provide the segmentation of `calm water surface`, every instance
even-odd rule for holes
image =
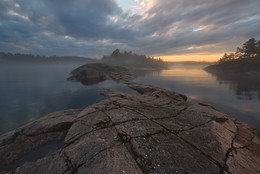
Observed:
[[[7,66],[0,66],[0,134],[7,132],[34,120],[49,113],[60,110],[76,108],[83,108],[91,104],[96,103],[104,97],[99,93],[108,88],[136,94],[136,92],[128,88],[126,85],[112,81],[105,81],[95,85],[89,86],[85,86],[80,83],[66,80],[72,70],[81,64],[58,64],[56,65]],[[255,84],[248,84],[245,92],[238,87],[237,81],[227,80],[222,80],[202,70],[203,66],[173,66],[172,68],[158,72],[151,73],[135,79],[135,82],[157,86],[181,93],[188,96],[190,102],[205,102],[214,105],[217,109],[226,113],[238,119],[246,122],[260,128],[260,100],[259,89],[256,89]],[[254,88],[248,88],[249,85],[254,86]]]
[[[224,78],[210,74],[203,70],[204,66],[173,66],[172,68],[147,76],[135,79],[135,82],[153,85],[157,86],[174,91],[180,93],[184,94],[188,97],[190,102],[203,102],[208,103],[214,106],[219,110],[240,120],[248,123],[260,129],[260,83],[258,79],[251,79],[240,76],[235,76],[235,78],[229,77],[227,76]]]

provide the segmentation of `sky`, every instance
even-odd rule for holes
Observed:
[[[155,57],[160,57],[167,61],[185,61],[189,60],[198,61],[216,61],[226,52],[232,52],[236,51],[236,47],[241,47],[244,42],[253,37],[260,40],[260,0],[0,0],[0,51],[5,52],[44,55],[48,56],[53,55],[69,55],[84,56],[92,58],[100,58],[104,55],[108,55],[117,48],[121,50],[131,51],[138,54],[143,54]]]

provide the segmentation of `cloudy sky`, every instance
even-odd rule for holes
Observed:
[[[97,58],[107,55],[117,48],[121,50],[125,50],[157,57],[159,56],[167,60],[177,61],[182,60],[205,60],[210,61],[215,60],[227,52],[235,51],[237,46],[241,46],[244,42],[253,37],[260,40],[260,0],[0,0],[0,51],[16,53],[26,53],[44,55],[76,55]]]

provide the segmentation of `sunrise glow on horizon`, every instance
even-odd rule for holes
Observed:
[[[143,54],[154,57],[160,57],[166,61],[216,61],[223,56],[224,52],[232,52],[236,51],[236,47],[239,46],[250,38],[260,38],[260,13],[259,11],[260,1],[241,1],[237,4],[237,0],[223,1],[217,1],[213,0],[205,1],[197,0],[192,1],[186,0],[178,1],[180,0],[113,0],[99,1],[89,0],[67,1],[63,2],[59,1],[52,1],[48,0],[37,3],[38,0],[23,0],[19,1],[13,0],[5,0],[0,2],[0,52],[5,52],[29,54],[49,56],[55,55],[60,56],[81,56],[100,59],[104,55],[108,55],[117,48],[123,51],[131,51],[138,54]]]
[[[185,54],[181,55],[173,55],[159,56],[155,58],[160,58],[164,60],[165,61],[173,62],[190,61],[199,61],[214,62],[218,61],[223,55],[224,54]]]

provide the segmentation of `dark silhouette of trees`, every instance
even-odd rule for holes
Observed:
[[[209,66],[205,68],[206,71],[214,73],[225,72],[232,72],[232,73],[236,72],[236,73],[259,72],[260,70],[260,42],[253,38],[252,38],[243,44],[242,48],[238,48],[238,51],[235,53],[231,53],[229,54],[225,53],[223,57],[219,59],[219,62],[215,64]]]
[[[257,56],[259,56],[260,58],[260,40],[256,42],[256,46],[257,50],[256,51]]]
[[[258,55],[259,55],[259,41],[255,40],[257,39],[252,38],[250,39],[246,42],[244,43],[242,48],[237,47],[239,48],[237,48],[237,52],[241,53],[243,57],[254,57]]]
[[[121,54],[119,49],[115,49],[117,50],[113,51],[111,55],[109,56],[114,57],[118,57],[123,55]]]
[[[242,48],[238,48],[236,53],[225,53],[223,57],[219,61],[218,63],[209,66],[203,69],[216,76],[218,81],[221,83],[226,82],[232,83],[231,89],[236,91],[236,95],[240,98],[245,97],[248,99],[252,99],[252,97],[257,91],[259,100],[260,98],[260,80],[259,76],[260,68],[260,42],[253,38],[252,38],[243,44]]]
[[[236,59],[235,58],[235,54],[233,53],[227,54],[229,53],[225,53],[223,57],[219,59],[219,62],[228,61]]]
[[[153,57],[142,55],[135,54],[130,51],[129,52],[125,51],[122,54],[119,49],[117,49],[111,53],[110,56],[103,56],[103,61],[106,63],[130,67],[140,67],[159,68],[164,68],[166,67],[166,63],[161,59],[156,59]]]
[[[258,41],[254,38],[252,38],[243,44],[242,48],[238,47],[237,50],[237,52],[228,54],[226,52],[223,57],[219,59],[219,62],[222,62],[231,61],[235,59],[244,58],[255,58],[260,57],[260,40]]]
[[[82,62],[84,63],[88,61],[94,61],[94,59],[84,58],[85,57],[69,56],[55,56],[57,55],[51,56],[42,56],[38,55],[26,54],[14,53],[16,54],[0,52],[0,63],[13,63],[17,62],[22,63],[39,63],[64,62]]]

